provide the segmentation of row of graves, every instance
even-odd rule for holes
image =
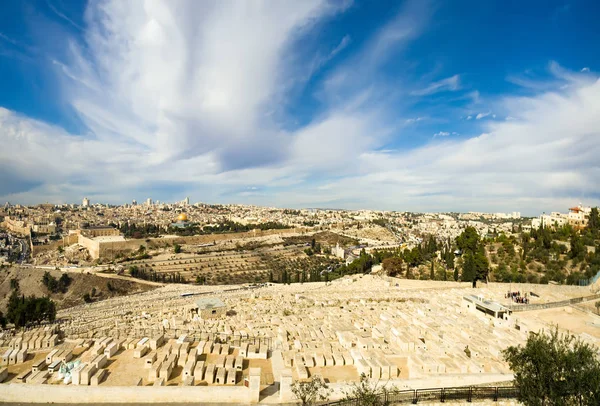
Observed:
[[[34,328],[23,331],[16,332],[4,332],[0,340],[0,348],[2,348],[2,356],[0,360],[0,382],[3,382],[9,378],[9,369],[16,369],[21,365],[35,358],[36,354],[46,351],[51,350],[59,344],[59,332],[57,326],[49,326]],[[19,374],[16,379],[23,382],[29,374]],[[34,362],[34,368],[37,369],[37,365]]]
[[[185,334],[176,339],[166,339],[163,333],[154,337],[121,339],[110,337],[70,340],[56,346],[42,346],[40,354],[31,362],[31,366],[18,374],[13,381],[18,383],[87,385],[96,386],[104,382],[108,384],[120,386],[137,386],[146,385],[163,386],[170,382],[185,386],[204,385],[239,385],[248,383],[249,372],[260,375],[259,371],[250,371],[248,359],[267,359],[266,347],[255,348],[252,344],[243,344],[238,348],[212,341],[193,342]],[[13,339],[7,352],[21,354],[27,350],[22,348],[23,338]],[[23,357],[12,358],[8,355],[6,365],[24,363]],[[0,369],[0,379],[5,380],[8,376],[8,367]],[[58,344],[52,335],[48,343]],[[248,372],[245,379],[242,375],[244,371]]]
[[[405,289],[375,276],[353,276],[328,283],[280,285],[247,291],[228,292],[225,287],[176,286],[172,285],[128,297],[113,298],[102,302],[80,306],[59,312],[59,318],[66,320],[61,327],[69,339],[92,340],[109,337],[118,342],[129,340],[133,337],[164,337],[166,344],[160,349],[147,348],[148,353],[138,355],[149,371],[141,377],[144,383],[165,384],[179,366],[181,381],[213,383],[240,382],[236,361],[237,357],[267,359],[274,350],[282,351],[283,368],[292,369],[294,379],[306,379],[316,372],[333,379],[338,372],[357,379],[361,373],[375,379],[413,379],[450,374],[502,374],[510,372],[500,353],[505,347],[526,341],[529,326],[521,321],[517,330],[513,317],[495,318],[478,311],[472,311],[464,302],[465,289],[449,284],[450,288],[422,289]],[[198,297],[220,296],[224,307],[211,317],[213,310],[197,308]],[[504,297],[505,286],[477,289],[489,298]],[[172,344],[183,334],[191,344],[183,351]],[[229,346],[228,353],[222,353],[224,346]]]
[[[243,319],[253,317],[252,325],[245,326],[253,334],[267,334],[273,337],[274,348],[282,350],[285,367],[292,369],[294,379],[306,379],[315,371],[334,379],[337,367],[341,371],[348,367],[354,368],[356,380],[361,373],[373,379],[422,378],[447,374],[510,374],[508,366],[502,359],[501,351],[508,346],[526,341],[528,330],[526,323],[521,323],[520,330],[516,329],[514,320],[489,317],[480,312],[474,312],[465,306],[463,299],[464,289],[404,290],[385,285],[377,278],[363,277],[366,281],[355,280],[350,289],[340,289],[335,283],[321,289],[300,293],[262,292],[261,296],[247,302],[242,301],[236,317]],[[267,324],[269,331],[262,331]],[[282,315],[280,309],[287,309]]]

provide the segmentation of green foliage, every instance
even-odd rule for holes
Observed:
[[[55,303],[47,297],[41,298],[37,298],[33,296],[27,298],[24,296],[19,296],[18,291],[14,290],[9,299],[7,314],[6,319],[10,322],[14,324],[17,329],[32,323],[38,324],[43,321],[46,320],[51,322],[55,320],[56,314],[56,310]]]
[[[175,255],[176,254],[177,254],[181,252],[181,246],[179,244],[175,243],[173,247]]]
[[[480,244],[480,239],[478,233],[474,227],[467,227],[456,239],[456,243],[458,248],[464,252],[469,252],[473,253],[477,251]]]
[[[591,234],[596,236],[600,236],[600,217],[598,207],[594,207],[593,209],[592,207],[590,214],[588,218],[587,230],[590,231]]]
[[[560,334],[557,328],[549,334],[544,332],[530,334],[524,347],[520,346],[512,346],[503,351],[504,356],[514,373],[514,384],[520,391],[519,399],[525,406],[559,405],[581,404],[586,405],[600,405],[600,362],[595,348],[568,334]]]
[[[54,277],[48,272],[46,271],[43,276],[42,281],[43,285],[52,293],[66,293],[72,281],[72,279],[67,273],[63,273],[58,280]]]
[[[322,402],[327,400],[331,392],[327,384],[322,377],[315,375],[308,381],[295,381],[292,385],[291,389],[296,398],[301,402],[302,406],[307,406],[314,405],[318,402]]]
[[[456,244],[463,254],[463,266],[461,279],[464,281],[469,281],[486,280],[489,272],[489,262],[485,254],[485,248],[474,227],[468,227],[456,238]]]
[[[403,262],[402,258],[398,257],[391,257],[384,259],[382,263],[382,267],[385,273],[389,276],[393,277],[400,276],[403,270]]]
[[[575,260],[581,260],[584,258],[587,251],[580,236],[576,233],[571,234],[570,242],[571,248],[569,252],[569,257]]]
[[[14,278],[11,278],[10,282],[10,286],[11,290],[17,290],[17,292],[20,288],[18,279]]]
[[[387,394],[392,393],[398,389],[394,388],[387,388],[384,386],[380,386],[377,384],[371,384],[364,372],[360,377],[360,381],[354,384],[348,393],[345,394],[345,400],[353,402],[353,405],[360,406],[387,406],[391,404],[387,399]]]
[[[143,268],[139,268],[136,266],[129,266],[129,272],[132,277],[155,282],[170,283],[188,283],[185,279],[179,272],[163,273],[158,273],[152,269]]]

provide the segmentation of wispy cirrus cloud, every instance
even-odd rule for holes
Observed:
[[[0,199],[26,202],[78,200],[84,195],[117,203],[147,196],[175,201],[174,192],[204,201],[235,201],[284,206],[327,206],[413,210],[540,210],[582,195],[597,202],[599,132],[600,83],[593,72],[574,72],[550,63],[546,78],[526,77],[540,86],[528,89],[528,97],[513,95],[482,99],[478,91],[463,91],[459,74],[413,89],[414,77],[385,76],[387,61],[404,57],[402,51],[431,25],[434,7],[422,1],[408,2],[369,38],[359,43],[345,36],[325,53],[321,47],[312,51],[306,35],[348,7],[326,1],[280,2],[184,2],[154,1],[145,4],[108,0],[88,4],[84,40],[68,39],[69,58],[52,59],[66,99],[84,123],[86,129],[77,135],[6,109],[0,109],[0,171]],[[317,85],[320,107],[306,122],[291,129],[280,124],[292,82],[305,80],[315,59],[296,55],[300,42],[307,55],[325,55],[329,65],[343,52],[343,61],[330,66]],[[453,117],[466,117],[457,128],[433,111],[413,110],[408,101],[443,92],[456,91],[461,103],[474,103]],[[395,144],[395,140],[414,137],[414,131],[423,128],[425,141],[409,145]],[[508,120],[479,120],[494,113]]]
[[[410,95],[418,96],[422,96],[431,95],[439,92],[450,91],[455,91],[460,89],[460,75],[454,75],[452,76],[430,84],[424,88],[412,91]]]

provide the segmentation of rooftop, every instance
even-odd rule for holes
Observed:
[[[462,298],[469,301],[489,310],[496,313],[503,312],[507,312],[510,310],[499,303],[493,301],[482,299],[484,298],[473,295],[466,295]]]
[[[196,301],[196,306],[197,304],[198,309],[203,310],[208,309],[225,307],[226,306],[224,302],[220,299],[218,298],[203,298]]]

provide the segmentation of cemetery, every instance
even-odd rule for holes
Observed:
[[[169,285],[141,293],[60,310],[55,323],[0,337],[2,395],[16,398],[23,385],[35,385],[55,401],[65,401],[76,393],[84,393],[92,399],[102,393],[121,401],[141,389],[154,399],[181,399],[188,396],[248,403],[258,402],[275,403],[295,400],[290,389],[293,382],[319,375],[329,382],[335,399],[342,397],[344,389],[364,375],[371,379],[402,389],[470,385],[512,381],[512,374],[502,356],[502,350],[510,345],[524,343],[530,331],[550,328],[556,323],[600,348],[600,325],[590,325],[584,310],[568,306],[528,312],[515,309],[506,292],[516,286],[492,282],[473,289],[469,283],[407,280],[368,275],[352,275],[327,283],[323,282],[286,285],[268,284],[252,289],[239,285],[207,286]],[[531,297],[532,305],[542,305],[590,295],[586,287],[519,284],[518,289],[523,292],[536,292]],[[173,387],[184,390],[174,395]],[[106,388],[106,392],[98,392],[97,386]],[[576,329],[579,319],[583,327]]]

